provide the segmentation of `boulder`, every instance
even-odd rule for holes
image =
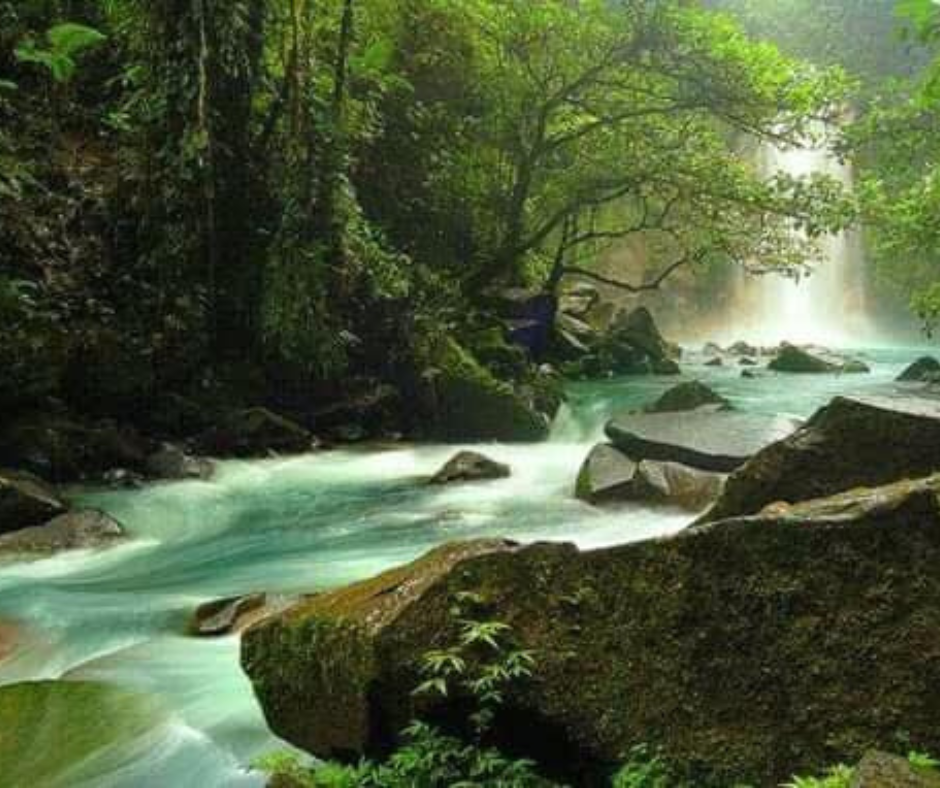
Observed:
[[[691,411],[704,407],[723,410],[731,410],[732,406],[729,401],[699,381],[690,381],[676,386],[668,390],[655,402],[646,407],[645,411],[649,413],[661,413]]]
[[[634,414],[614,418],[606,427],[607,436],[616,447],[635,460],[654,460],[678,463],[703,470],[721,473],[729,473],[740,467],[763,448],[791,434],[798,427],[792,420],[758,415],[703,410],[679,413]]]
[[[746,367],[753,367],[758,366],[758,362],[753,358],[747,357],[743,357],[739,359],[739,366]]]
[[[609,332],[619,341],[627,344],[642,352],[652,361],[681,357],[681,349],[676,345],[667,341],[660,332],[650,311],[645,307],[639,307],[628,312],[621,312],[614,320]]]
[[[568,288],[559,296],[558,311],[563,314],[585,320],[593,308],[602,299],[596,287],[588,284],[577,284]]]
[[[206,459],[191,456],[182,449],[171,444],[165,444],[162,448],[148,457],[145,463],[144,470],[151,479],[165,480],[208,479],[212,476],[214,469],[212,462]]]
[[[263,593],[256,593],[243,596],[211,601],[197,607],[188,625],[188,630],[191,635],[199,637],[219,637],[241,632],[248,627],[271,616],[282,612],[300,601],[301,597]]]
[[[66,511],[66,506],[53,488],[34,475],[24,472],[0,470],[0,534],[8,533],[41,524]]]
[[[855,770],[849,788],[940,788],[940,771],[916,767],[907,759],[879,751],[872,751],[867,754]]]
[[[524,391],[496,378],[456,341],[448,337],[436,337],[421,354],[425,358],[420,397],[427,415],[422,431],[430,438],[445,441],[498,440],[511,441],[536,441],[546,438],[554,410],[542,411],[539,406],[557,408],[561,401],[547,395],[547,387],[554,386],[554,382],[542,377],[534,379],[532,388]]]
[[[708,356],[721,356],[724,352],[721,346],[714,342],[708,342],[703,347],[702,354]]]
[[[805,426],[786,439],[765,448],[729,479],[722,495],[707,517],[717,519],[759,512],[764,506],[778,501],[793,502],[828,496],[860,486],[875,486],[906,478],[916,478],[940,470],[940,402],[916,398],[891,398],[839,397],[815,414]]]
[[[0,461],[11,467],[24,469],[57,483],[101,478],[104,473],[115,468],[140,470],[150,449],[149,444],[134,432],[107,421],[89,424],[58,414],[31,414],[15,420],[0,434]]]
[[[71,681],[41,681],[0,686],[0,765],[3,785],[11,788],[98,785],[105,783],[117,784],[123,774],[122,756],[138,759],[155,747],[154,732],[169,721],[166,713],[150,698],[103,683]]]
[[[898,378],[898,382],[934,382],[940,379],[940,361],[933,357],[926,356],[919,359],[908,367]]]
[[[224,416],[217,425],[201,435],[195,443],[199,452],[210,456],[247,458],[267,456],[273,454],[297,454],[309,451],[313,445],[314,439],[310,432],[298,424],[263,407],[257,407],[244,410],[233,411]]]
[[[633,487],[637,472],[638,464],[610,444],[601,444],[593,448],[581,467],[576,483],[575,494],[578,499],[595,505],[632,500]]]
[[[761,376],[754,371],[750,369],[744,369],[741,374],[741,377],[745,379],[757,379]]]
[[[409,566],[341,590],[323,594],[244,632],[241,659],[274,733],[319,756],[351,758],[388,751],[414,716],[453,719],[464,699],[414,696],[422,655],[458,642],[459,624],[452,611],[455,599],[475,594],[487,619],[511,626],[516,647],[533,651],[536,661],[533,680],[513,682],[493,726],[494,744],[561,772],[574,785],[594,785],[597,773],[618,763],[637,742],[646,742],[703,785],[777,785],[794,773],[814,773],[833,763],[856,761],[870,748],[889,746],[901,728],[926,751],[940,751],[935,687],[940,679],[940,478],[863,493],[857,500],[825,501],[689,529],[676,536],[585,553],[569,545],[456,544],[441,548]]]
[[[450,459],[428,482],[433,485],[448,485],[459,483],[493,480],[508,478],[511,474],[511,470],[508,465],[494,461],[482,454],[471,451],[462,451]]]
[[[705,366],[715,368],[722,367],[725,365],[723,357],[716,357],[710,359],[705,362]]]
[[[705,472],[675,463],[649,461],[635,462],[610,444],[600,444],[592,450],[582,467],[576,483],[576,498],[595,505],[629,502],[673,506],[690,511],[701,511],[714,502],[720,494],[724,480],[724,475]]]
[[[867,373],[871,371],[869,367],[861,361],[838,355],[824,350],[803,348],[788,344],[784,344],[767,367],[775,372],[802,374],[818,374],[833,373],[852,374]]]
[[[60,515],[44,525],[31,527],[0,536],[0,555],[27,555],[32,554],[45,555],[69,550],[97,548],[109,546],[122,539],[125,534],[122,526],[104,512],[93,510],[79,510]]]

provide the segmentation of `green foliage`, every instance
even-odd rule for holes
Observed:
[[[35,40],[28,38],[17,47],[15,54],[19,62],[36,64],[45,68],[57,83],[69,82],[74,76],[77,68],[77,57],[101,45],[107,40],[107,36],[95,29],[84,25],[73,23],[62,23],[49,28],[45,35],[46,45],[41,47]]]
[[[844,765],[840,765],[830,769],[821,777],[816,778],[812,777],[795,777],[792,782],[786,784],[785,788],[849,788],[853,774],[853,769]]]
[[[646,747],[640,746],[635,749],[626,763],[614,777],[612,783],[612,788],[680,788],[680,783],[675,777],[665,760],[660,756],[653,753]]]

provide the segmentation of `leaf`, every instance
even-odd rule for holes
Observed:
[[[18,90],[18,85],[13,82],[8,80],[0,79],[0,91],[14,91]]]
[[[94,28],[75,23],[63,23],[52,27],[46,32],[46,37],[53,50],[58,54],[69,58],[79,53],[98,46],[107,40],[107,36]]]

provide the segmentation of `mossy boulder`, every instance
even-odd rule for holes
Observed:
[[[898,382],[935,382],[940,381],[940,361],[933,357],[926,356],[919,359],[908,367],[898,378]]]
[[[690,411],[705,407],[721,410],[731,410],[732,406],[728,400],[715,392],[708,386],[696,380],[682,383],[668,390],[657,400],[644,409],[650,413],[664,413]]]
[[[201,453],[218,457],[261,457],[273,454],[298,454],[310,451],[314,443],[314,439],[310,432],[300,425],[263,407],[231,411],[221,419],[220,423],[201,435],[195,443]]]
[[[788,344],[783,344],[775,357],[768,366],[771,370],[782,373],[805,374],[824,374],[831,373],[854,374],[865,374],[871,371],[867,364],[859,360],[840,355],[821,349],[804,348]]]
[[[883,398],[839,397],[818,412],[799,430],[787,438],[762,450],[729,478],[722,495],[707,517],[714,519],[757,513],[766,505],[779,501],[794,502],[828,496],[856,487],[879,485],[899,480],[924,476],[940,469],[940,402],[918,398]]]
[[[563,770],[573,785],[591,785],[598,772],[621,761],[635,744],[657,746],[698,785],[777,785],[794,773],[813,773],[832,763],[857,761],[870,748],[889,746],[902,731],[926,751],[940,751],[938,684],[940,677],[940,510],[938,478],[691,529],[674,537],[586,553],[559,543],[521,548],[491,543],[448,546],[400,570],[314,599],[244,633],[242,660],[275,733],[320,756],[386,753],[415,714],[441,715],[460,699],[431,701],[414,697],[421,655],[457,642],[458,626],[451,609],[455,598],[470,591],[484,601],[491,618],[509,624],[519,645],[536,653],[534,678],[514,684],[493,730],[497,744]]]
[[[610,333],[620,341],[632,346],[642,352],[652,361],[657,361],[665,359],[675,359],[681,357],[681,350],[677,345],[666,340],[661,333],[650,310],[645,307],[639,307],[632,310],[623,312],[615,318]]]
[[[113,774],[147,752],[148,737],[165,719],[165,714],[151,699],[104,684],[84,682],[47,681],[0,686],[0,783],[11,788],[69,788],[73,786],[99,784],[103,772]]]
[[[467,350],[450,337],[440,337],[431,341],[421,354],[423,373],[422,398],[427,419],[423,431],[430,438],[455,441],[474,440],[535,441],[547,438],[550,419],[555,415],[538,409],[539,400],[554,383],[534,377],[529,386],[522,382],[513,384],[498,379]]]
[[[0,470],[0,534],[8,533],[41,524],[64,512],[67,508],[54,489],[38,477],[22,471]]]

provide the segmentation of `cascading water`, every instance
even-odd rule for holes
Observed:
[[[865,257],[860,235],[857,231],[848,231],[822,239],[820,260],[808,271],[797,278],[772,273],[759,276],[742,273],[732,303],[732,324],[736,337],[769,345],[787,341],[798,343],[815,343],[833,346],[857,346],[872,338],[873,331],[868,316],[865,276]],[[827,174],[840,180],[847,188],[851,188],[853,181],[851,168],[836,158],[825,145],[783,149],[767,146],[762,151],[760,166],[769,178],[779,171],[793,177],[805,178],[817,173]]]

